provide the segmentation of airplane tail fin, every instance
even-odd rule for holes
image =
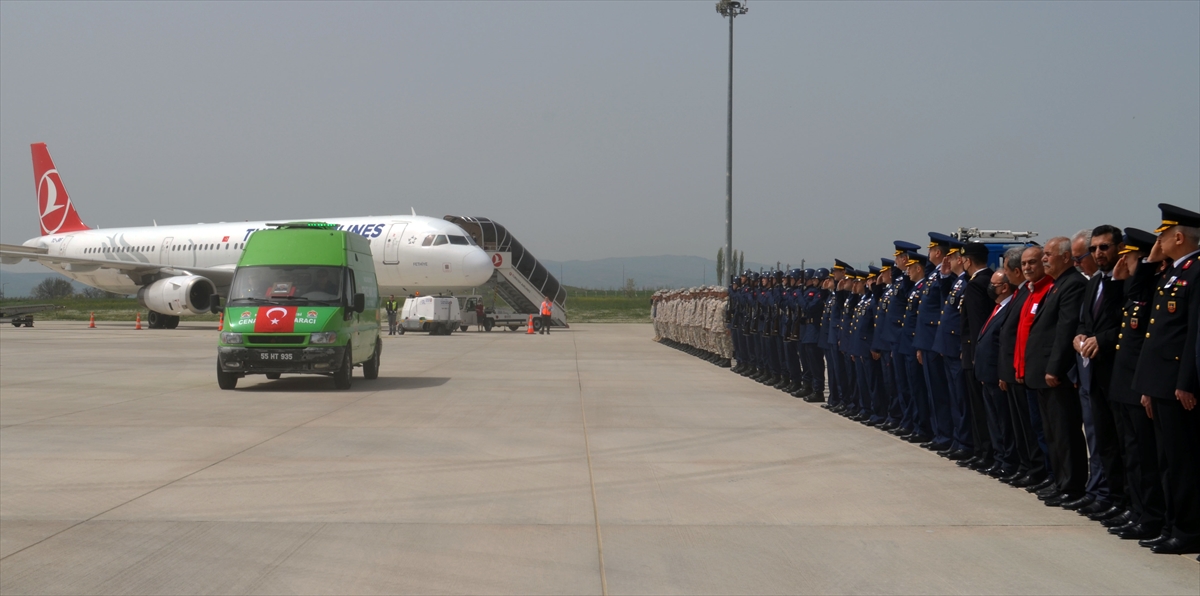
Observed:
[[[72,203],[50,156],[45,143],[33,143],[31,147],[41,235],[87,230],[91,229],[82,222]]]

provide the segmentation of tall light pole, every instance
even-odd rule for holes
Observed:
[[[726,222],[725,267],[726,274],[733,274],[732,229],[732,143],[733,121],[733,29],[735,16],[743,15],[748,12],[747,2],[743,0],[719,0],[716,5],[717,12],[729,19],[729,64],[728,97],[727,142],[727,177]],[[725,284],[726,280],[720,280],[721,285]]]

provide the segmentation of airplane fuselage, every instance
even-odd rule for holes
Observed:
[[[261,221],[84,230],[36,237],[22,244],[27,247],[46,248],[49,257],[89,260],[98,264],[42,262],[48,267],[84,284],[119,294],[134,294],[143,285],[125,271],[103,267],[98,263],[126,263],[181,271],[228,268],[232,271],[250,234],[275,222]],[[360,234],[370,241],[381,294],[407,295],[416,292],[427,294],[463,292],[483,286],[490,278],[494,268],[488,254],[473,242],[465,231],[449,222],[429,216],[395,216],[339,218],[312,220],[335,224],[341,229]],[[223,295],[226,288],[218,284],[218,290]]]

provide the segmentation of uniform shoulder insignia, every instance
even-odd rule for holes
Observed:
[[[1184,270],[1188,270],[1192,263],[1196,259],[1192,258],[1187,261],[1184,264],[1182,268]]]

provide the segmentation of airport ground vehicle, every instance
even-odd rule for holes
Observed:
[[[320,374],[332,376],[337,389],[349,389],[355,366],[362,366],[364,379],[376,379],[379,371],[381,348],[379,299],[375,269],[368,240],[355,233],[339,230],[332,224],[309,222],[278,224],[250,235],[238,263],[224,310],[226,326],[219,339],[217,369],[218,383],[222,389],[235,389],[238,379],[248,374],[264,374],[272,380],[285,373]],[[212,297],[215,310],[221,309],[219,296]]]
[[[10,322],[15,327],[25,326],[26,327],[33,327],[34,318],[33,313],[63,308],[59,306],[48,304],[41,305],[25,305],[5,307],[0,307],[0,319],[11,318]]]
[[[427,332],[431,335],[449,335],[463,324],[458,299],[454,297],[432,296],[413,296],[406,299],[400,313],[400,327],[407,331],[422,331]]]
[[[506,309],[502,308],[485,307],[483,326],[485,331],[489,332],[496,327],[506,327],[514,331],[527,324],[528,315],[514,312],[511,308]],[[459,296],[462,323],[459,330],[466,331],[472,326],[479,324],[476,311],[476,305],[483,300],[482,296]],[[541,321],[535,316],[535,331],[540,329]]]

